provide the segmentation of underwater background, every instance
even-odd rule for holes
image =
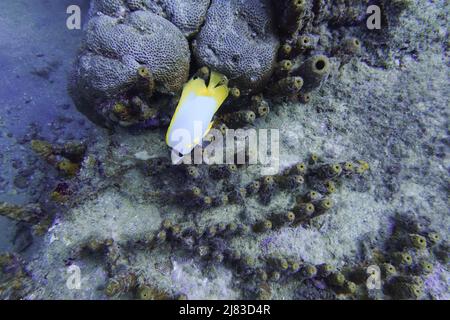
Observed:
[[[300,1],[320,19],[308,30],[311,18],[308,14],[292,17],[288,1],[280,1],[288,10],[272,13],[267,0],[235,1],[199,1],[193,18],[176,15],[180,1],[167,1],[161,12],[149,5],[152,1],[102,1],[52,0],[0,1],[0,248],[1,258],[0,297],[4,299],[104,299],[109,298],[184,299],[449,299],[448,235],[449,231],[449,74],[448,1],[403,0],[389,1]],[[217,116],[231,128],[280,129],[279,175],[262,177],[260,165],[226,166],[171,166],[164,136],[183,85],[204,65],[230,75],[230,96]],[[82,78],[96,67],[92,53],[115,60],[102,29],[110,22],[99,20],[127,16],[129,11],[152,11],[161,17],[149,28],[172,45],[161,45],[159,37],[136,61],[147,60],[156,79],[155,92],[147,101],[135,103],[126,86],[104,83],[110,69],[105,66],[105,77]],[[80,5],[83,26],[96,18],[100,23],[88,31],[94,44],[83,42],[87,30],[68,30],[66,7]],[[365,25],[367,6],[374,4],[383,7],[382,31],[369,31]],[[129,104],[155,104],[157,116],[149,118],[124,117]],[[302,69],[306,60],[319,57],[326,64],[327,76],[314,76]],[[238,33],[243,55],[226,36],[214,37],[222,29],[231,34],[250,25],[249,40]],[[286,25],[269,25],[274,13],[288,21],[304,21],[304,31],[292,31]],[[366,281],[374,271],[381,286],[372,288]],[[229,18],[238,6],[248,6],[237,19]],[[97,88],[113,89],[99,100]],[[314,43],[301,48],[297,41],[307,38]],[[235,53],[228,64],[222,61],[230,52]],[[184,1],[188,12],[195,1]],[[223,25],[218,17],[232,21]],[[168,88],[178,94],[165,95]]]
[[[76,111],[67,92],[67,75],[82,39],[82,30],[68,30],[66,26],[66,10],[69,5],[79,4],[86,14],[90,1],[25,1],[1,1],[1,30],[0,53],[2,70],[0,99],[2,107],[1,112],[1,146],[2,150],[1,163],[1,200],[21,204],[36,201],[40,196],[41,185],[46,183],[45,178],[37,176],[30,177],[28,173],[35,171],[27,146],[33,135],[38,133],[54,142],[60,139],[86,138],[93,126]],[[2,251],[12,251],[16,228],[15,223],[1,216],[0,247]],[[27,171],[22,179],[20,171]]]

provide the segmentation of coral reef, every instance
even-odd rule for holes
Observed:
[[[0,297],[15,299],[153,299],[448,299],[448,164],[444,153],[449,144],[445,61],[449,59],[441,24],[430,18],[445,7],[442,0],[426,4],[416,1],[381,1],[384,30],[368,30],[365,25],[367,1],[257,0],[245,1],[93,0],[84,43],[72,74],[71,93],[79,109],[101,124],[114,127],[115,131],[99,130],[89,143],[42,138],[36,133],[26,141],[35,153],[34,163],[45,171],[46,182],[35,204],[19,205],[0,202],[0,213],[41,238],[40,245],[25,264],[15,253],[0,256]],[[219,135],[210,135],[185,158],[208,158],[204,148],[227,136],[227,129],[280,129],[279,172],[262,175],[263,164],[251,164],[252,150],[246,150],[238,164],[173,164],[163,136],[188,77],[210,81],[212,69],[226,74],[218,83],[229,87],[230,95],[211,123]],[[434,21],[434,36],[425,37],[407,21],[412,18]],[[74,267],[81,271],[81,287],[75,290],[68,287],[66,269]],[[28,179],[17,179],[16,186],[27,184]],[[233,148],[233,159],[243,155]],[[410,2],[420,7],[411,9]]]
[[[428,242],[425,236],[434,234],[433,229],[429,224],[420,222],[423,218],[412,217],[409,215],[397,215],[393,224],[394,228],[392,233],[386,241],[385,247],[377,249],[371,252],[367,252],[367,260],[363,261],[363,266],[350,267],[346,267],[345,275],[357,284],[354,290],[360,298],[407,299],[421,299],[425,294],[425,284],[430,276],[433,272],[433,265],[432,260],[439,264],[439,258],[434,255],[440,242]],[[331,284],[336,285],[336,278],[331,278]],[[371,287],[367,286],[367,281],[374,281]],[[420,224],[420,231],[416,228]],[[339,285],[336,289],[343,288]],[[421,234],[411,233],[413,232],[418,232]]]
[[[208,80],[200,71],[207,68],[225,74],[230,90],[229,109],[237,110],[235,114],[226,116],[224,121],[236,127],[252,124],[256,116],[263,117],[267,115],[270,106],[259,106],[252,97],[264,91],[269,102],[286,98],[308,103],[313,92],[321,87],[330,74],[332,56],[337,56],[344,65],[354,57],[360,55],[363,49],[361,41],[354,36],[341,39],[337,37],[324,41],[330,35],[317,26],[326,24],[338,28],[361,25],[367,1],[346,2],[312,1],[292,1],[284,0],[276,4],[268,0],[234,1],[155,1],[151,0],[125,1],[95,0],[91,7],[91,18],[86,29],[86,39],[72,73],[70,90],[78,108],[96,123],[109,127],[116,125],[140,130],[167,126],[167,115],[175,108],[177,95],[190,74]],[[200,68],[197,73],[190,72],[190,65]],[[248,110],[249,98],[253,101],[253,110]],[[160,31],[164,29],[165,39]],[[133,103],[137,99],[141,102]]]
[[[149,11],[166,19],[173,23],[177,28],[181,30],[186,37],[191,37],[196,34],[204,21],[207,10],[210,4],[210,0],[150,0],[93,0],[91,4],[90,13],[91,17],[101,13],[109,16],[118,17],[122,17],[129,11]]]

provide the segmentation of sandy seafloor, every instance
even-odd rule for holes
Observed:
[[[360,184],[347,184],[333,197],[337,207],[311,228],[288,228],[265,235],[233,239],[233,246],[252,256],[277,252],[315,264],[327,262],[340,267],[361,257],[363,244],[380,245],[391,225],[390,218],[397,213],[425,216],[446,240],[450,226],[449,209],[449,90],[448,21],[449,8],[445,1],[415,1],[415,5],[402,16],[398,26],[389,31],[392,53],[383,66],[358,57],[339,69],[334,59],[331,77],[308,105],[282,103],[273,107],[270,115],[256,124],[257,128],[281,128],[280,164],[284,167],[305,159],[310,152],[340,160],[356,158],[368,161],[372,167],[368,177]],[[70,31],[65,28],[66,6],[78,3],[86,10],[88,1],[17,0],[0,2],[0,146],[0,200],[21,204],[38,200],[52,179],[48,167],[29,150],[28,143],[33,132],[54,142],[61,142],[72,139],[86,139],[91,153],[101,160],[112,160],[104,166],[114,171],[117,162],[135,161],[133,154],[144,150],[153,155],[165,154],[163,132],[157,131],[135,136],[122,131],[110,135],[102,129],[96,128],[76,110],[66,91],[67,74],[82,37],[82,31]],[[171,218],[189,224],[190,217],[180,207],[158,204],[145,198],[144,193],[157,189],[156,182],[147,180],[138,170],[130,170],[119,181],[120,185],[105,189],[73,208],[59,215],[56,223],[45,237],[33,239],[28,232],[8,219],[0,217],[0,251],[19,251],[30,260],[30,267],[40,288],[27,298],[105,298],[100,289],[106,280],[104,267],[97,261],[78,261],[82,274],[81,290],[70,290],[64,285],[67,277],[65,260],[69,251],[81,241],[92,236],[111,237],[118,241],[157,229],[163,218]],[[185,293],[188,298],[229,299],[239,298],[230,270],[220,266],[210,274],[205,274],[191,258],[159,249],[151,253],[139,252],[133,254],[133,265],[149,281],[166,290]],[[234,206],[209,210],[196,217],[199,226],[219,221],[239,221],[243,210],[251,222],[261,212],[282,207],[291,201],[289,195],[280,194],[264,209],[255,199],[247,201],[244,207]],[[427,288],[426,298],[449,299],[448,266],[436,264],[433,284]],[[273,297],[279,299],[296,298],[296,283],[274,288]],[[247,168],[245,177],[253,177],[259,168]],[[83,168],[81,176],[89,174],[89,169]],[[363,43],[370,46],[369,39],[362,38]],[[26,182],[17,176],[26,176]]]

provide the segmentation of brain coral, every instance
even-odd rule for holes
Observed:
[[[193,52],[199,64],[208,66],[224,74],[232,80],[242,89],[259,89],[271,76],[275,62],[279,41],[275,33],[275,26],[270,0],[231,0],[227,1],[213,0],[207,14],[205,24],[193,42]]]
[[[186,37],[190,37],[197,33],[204,21],[208,8],[210,4],[210,0],[92,0],[90,11],[90,16],[94,16],[99,12],[112,17],[118,17],[126,15],[130,11],[150,11],[168,20],[178,27]]]
[[[91,5],[90,7],[89,14],[91,17],[96,15],[98,12],[111,16],[119,16],[124,15],[127,9],[125,2],[127,0],[91,0]]]
[[[137,82],[137,71],[140,66],[145,66],[152,73],[156,86],[156,91],[163,93],[171,93],[179,91],[188,78],[190,59],[189,43],[179,29],[167,20],[149,11],[135,11],[120,17],[114,17],[103,14],[94,15],[88,23],[83,51],[77,60],[70,82],[69,89],[78,107],[82,112],[89,111],[90,107],[83,104],[97,102],[99,98],[111,98],[123,93],[132,87]],[[115,0],[110,2],[119,3]]]
[[[147,9],[167,19],[177,26],[183,33],[186,37],[190,37],[197,33],[205,19],[206,13],[210,4],[210,0],[127,0],[128,7],[132,10],[140,10]]]
[[[371,1],[367,0],[315,0],[313,6],[313,11],[315,16],[314,21],[314,25],[319,25],[325,21],[327,21],[332,25],[338,26],[347,25],[353,25],[359,23],[365,16],[367,7],[368,7]]]

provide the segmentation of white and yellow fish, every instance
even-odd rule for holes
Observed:
[[[189,154],[193,150],[196,145],[200,144],[202,140],[212,127],[212,120],[214,115],[229,95],[229,89],[227,85],[223,80],[224,76],[216,72],[212,70],[208,86],[202,78],[194,78],[187,82],[183,89],[181,97],[173,116],[166,135],[166,141],[167,145],[177,152],[183,155]]]

